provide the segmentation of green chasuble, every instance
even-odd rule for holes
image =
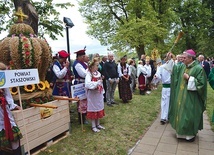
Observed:
[[[208,77],[209,83],[213,90],[214,88],[214,68],[212,68]]]
[[[169,121],[174,129],[176,130],[177,134],[182,135],[184,135],[195,136],[199,130],[203,129],[203,113],[206,108],[206,103],[205,105],[207,94],[207,80],[206,75],[204,70],[201,66],[197,61],[195,61],[191,64],[187,68],[185,64],[174,65],[171,78],[171,89],[169,109]],[[189,76],[194,77],[194,82],[197,90],[187,90],[187,87],[188,81],[182,77],[184,73],[187,73]]]

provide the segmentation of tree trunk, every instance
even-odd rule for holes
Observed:
[[[26,19],[24,19],[24,23],[28,24],[29,25],[33,28],[35,34],[38,35],[38,15],[36,11],[34,6],[31,4],[29,0],[13,0],[16,11],[17,11],[18,7],[21,7],[23,12],[25,13],[23,14],[25,14],[29,17]]]
[[[136,51],[139,59],[140,59],[142,54],[145,54],[145,48],[144,50],[145,47],[143,43],[141,46],[140,44],[137,48],[136,46]]]

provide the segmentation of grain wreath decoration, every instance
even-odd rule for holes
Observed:
[[[21,69],[30,69],[37,68],[38,70],[40,82],[39,84],[34,84],[30,85],[20,86],[20,92],[22,97],[23,103],[26,103],[26,108],[29,102],[33,102],[37,100],[40,100],[45,103],[53,100],[52,96],[52,89],[50,88],[50,84],[46,81],[46,77],[47,71],[52,61],[52,53],[51,48],[45,39],[39,38],[36,36],[32,27],[22,21],[27,17],[22,12],[21,8],[18,9],[22,14],[21,16],[20,13],[14,13],[18,18],[18,22],[12,25],[9,30],[9,34],[4,38],[0,42],[0,51],[1,53],[0,58],[0,62],[2,62],[8,66],[8,69],[14,69],[12,70]],[[14,101],[18,101],[18,87],[11,87],[10,91],[14,99]]]

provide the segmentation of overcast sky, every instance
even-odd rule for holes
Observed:
[[[60,2],[70,2],[75,5],[75,6],[68,9],[69,10],[64,10],[60,11],[61,15],[60,17],[63,21],[63,17],[67,17],[71,19],[74,24],[74,27],[70,28],[69,31],[70,51],[73,56],[74,52],[84,48],[85,45],[86,47],[86,54],[99,53],[100,55],[104,55],[107,54],[107,47],[103,46],[101,46],[98,40],[94,39],[93,39],[86,34],[87,27],[88,25],[84,23],[83,19],[80,14],[78,10],[78,5],[77,0],[72,1],[70,0],[61,0]],[[47,39],[52,48],[53,51],[56,52],[63,49],[67,50],[66,30],[64,30],[63,35],[64,33],[64,37],[59,37],[57,41],[52,41],[51,39]],[[58,2],[60,1],[56,0],[56,2]]]
[[[60,2],[64,3],[65,2],[70,2],[76,6],[70,8],[66,10],[60,10],[60,14],[61,14],[59,18],[63,21],[63,17],[67,17],[71,19],[74,24],[74,27],[70,28],[69,31],[69,42],[70,48],[71,58],[75,58],[74,52],[84,48],[85,45],[86,47],[86,54],[89,54],[98,53],[101,55],[106,55],[107,53],[107,47],[103,46],[101,46],[98,40],[94,39],[93,39],[86,34],[87,26],[84,22],[83,19],[78,11],[78,5],[77,0],[56,0],[54,1],[58,3]],[[54,54],[61,50],[66,50],[67,52],[67,45],[66,30],[64,30],[63,35],[64,33],[64,37],[60,37],[60,36],[57,38],[59,39],[54,41],[47,37],[47,40],[52,49],[53,53]],[[4,38],[4,37],[9,33],[5,32],[0,35],[0,39]]]

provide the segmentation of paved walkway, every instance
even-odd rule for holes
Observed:
[[[204,129],[200,131],[198,133],[194,142],[187,142],[184,140],[178,140],[175,135],[175,131],[171,126],[170,124],[162,125],[160,125],[160,115],[155,121],[142,138],[142,139],[138,141],[136,145],[129,154],[132,155],[214,155],[214,132],[212,132],[211,127],[209,123],[208,118],[206,114],[204,114]]]

